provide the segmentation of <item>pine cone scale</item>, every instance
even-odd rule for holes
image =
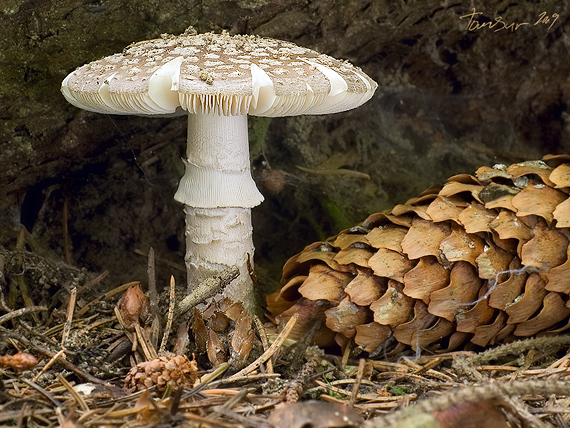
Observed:
[[[455,264],[451,270],[449,284],[447,287],[433,292],[430,297],[429,310],[430,313],[448,320],[453,321],[458,311],[468,308],[470,303],[477,299],[478,292],[482,285],[482,281],[478,276],[475,268],[467,262],[460,261]]]
[[[375,255],[370,258],[368,262],[369,267],[373,270],[374,274],[380,277],[389,278],[401,282],[403,282],[404,275],[415,266],[415,262],[409,259],[405,256],[395,251],[379,248]]]
[[[417,218],[412,221],[412,225],[403,239],[401,244],[402,252],[406,254],[408,259],[413,260],[424,256],[432,255],[440,258],[440,246],[443,240],[449,237],[450,233],[449,226],[445,224],[441,225],[422,219]]]
[[[422,257],[416,266],[409,271],[404,276],[404,294],[412,298],[421,300],[428,304],[432,293],[447,286],[449,282],[450,271],[439,263],[435,257]]]

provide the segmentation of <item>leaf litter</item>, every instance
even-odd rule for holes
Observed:
[[[473,426],[502,427],[562,427],[570,425],[570,335],[534,337],[485,350],[477,349],[429,355],[406,350],[398,355],[369,357],[359,349],[347,347],[342,355],[311,345],[311,335],[320,328],[316,324],[305,339],[296,341],[287,338],[298,318],[293,316],[279,335],[271,324],[253,319],[255,343],[244,354],[242,342],[234,350],[223,332],[236,326],[230,314],[240,312],[220,304],[213,311],[217,324],[210,317],[203,325],[221,325],[217,334],[221,350],[214,366],[207,355],[197,353],[190,311],[187,319],[175,319],[174,284],[161,298],[155,289],[145,295],[137,282],[111,287],[105,284],[105,274],[95,275],[62,263],[54,263],[23,247],[24,237],[15,250],[0,249],[0,426],[71,427],[157,427],[168,426],[282,428],[333,427],[399,428]],[[125,380],[133,370],[147,375],[144,366],[161,359],[165,364],[147,389],[134,387]],[[135,304],[116,304],[138,286]],[[155,316],[161,313],[170,313],[169,319]],[[163,302],[147,301],[151,295]],[[241,333],[250,338],[250,330]],[[172,372],[181,372],[178,378]]]

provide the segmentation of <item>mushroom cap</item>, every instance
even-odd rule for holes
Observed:
[[[250,35],[237,35],[206,33],[197,35],[190,29],[180,36],[163,35],[158,39],[134,43],[120,53],[84,65],[67,76],[62,83],[62,93],[70,103],[80,108],[101,113],[147,115],[180,114],[182,110],[192,113],[227,115],[287,116],[305,114],[326,114],[348,110],[359,106],[371,98],[378,85],[359,69],[350,64],[288,42]]]

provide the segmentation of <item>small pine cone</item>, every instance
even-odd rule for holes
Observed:
[[[174,356],[163,356],[138,364],[129,371],[125,379],[124,384],[125,391],[133,392],[146,389],[156,385],[158,391],[164,391],[168,382],[173,381],[176,386],[186,386],[191,387],[197,378],[198,370],[196,361],[191,361],[184,355],[178,355]]]
[[[233,302],[225,298],[220,301],[214,301],[203,311],[194,310],[190,325],[190,330],[193,335],[198,354],[206,354],[211,365],[215,367],[224,362],[229,362],[230,365],[238,368],[244,366],[253,347],[256,338],[252,320],[241,302]]]
[[[444,186],[431,188],[388,213],[373,214],[360,225],[344,231],[325,242],[313,243],[286,263],[283,270],[282,288],[268,298],[268,311],[277,326],[283,326],[296,311],[301,315],[293,334],[300,338],[312,323],[319,321],[324,325],[315,340],[322,346],[336,344],[344,347],[352,342],[368,352],[389,348],[395,353],[408,347],[444,351],[451,350],[468,343],[483,346],[543,332],[557,334],[570,328],[570,245],[570,156],[546,156],[543,160],[480,168],[474,176],[464,174],[451,177]]]

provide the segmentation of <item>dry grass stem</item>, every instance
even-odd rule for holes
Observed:
[[[63,329],[61,341],[61,347],[65,347],[72,325],[74,311],[75,309],[77,293],[77,289],[75,286],[71,291],[66,314],[66,321]]]
[[[350,407],[354,407],[363,378],[366,364],[366,359],[360,359],[359,362],[356,378],[351,391],[350,399],[348,404]]]
[[[154,254],[154,258],[156,261],[176,270],[181,272],[186,273],[186,267],[173,262],[167,259],[161,257]],[[141,250],[137,249],[133,250],[137,254],[148,258],[148,254]]]
[[[62,374],[58,373],[56,375],[58,379],[62,384],[74,398],[84,412],[88,412],[90,411],[89,407],[83,398],[74,388],[63,376]]]
[[[261,341],[264,351],[268,350],[270,345],[269,344],[266,331],[261,321],[256,314],[253,318],[254,324]],[[267,373],[273,373],[273,357],[266,361],[266,369]]]
[[[36,312],[46,311],[49,309],[45,306],[29,306],[31,307],[20,308],[22,309],[13,310],[8,313],[4,315],[0,316],[0,324],[13,319],[17,318],[29,313]]]
[[[158,353],[159,355],[163,355],[166,349],[166,345],[171,331],[174,317],[175,301],[175,281],[172,275],[170,279],[169,296],[169,306],[166,324]],[[152,302],[151,305],[152,308]]]

